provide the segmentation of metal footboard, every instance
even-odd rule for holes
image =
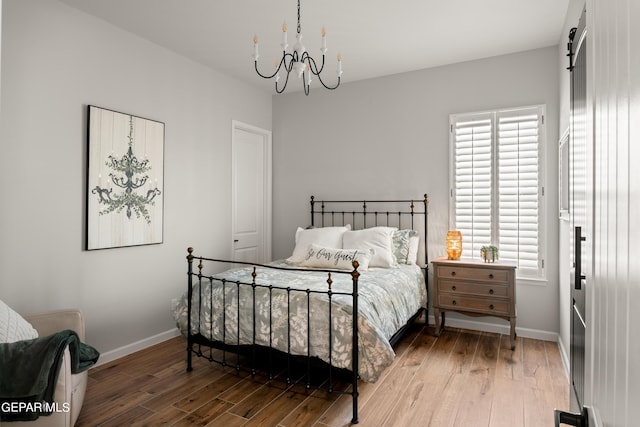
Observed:
[[[353,403],[352,423],[358,423],[358,368],[359,364],[358,337],[358,262],[353,262],[353,271],[313,270],[327,274],[327,290],[297,289],[286,285],[260,284],[258,268],[308,272],[308,270],[238,262],[193,256],[193,248],[188,248],[188,282],[187,371],[192,371],[192,356],[195,355],[239,371],[246,370],[253,376],[263,372],[269,380],[280,379],[288,385],[301,384],[308,390],[314,389],[351,395]],[[333,366],[332,302],[334,298],[341,295],[351,298],[353,307],[352,321],[352,365],[350,371]],[[312,295],[325,295],[328,302],[329,361],[323,361],[311,354],[311,337],[312,333],[311,310]],[[300,294],[306,299],[306,315],[307,337],[306,354],[293,354],[291,341],[292,333],[291,297]],[[286,352],[275,348],[272,342],[273,334],[273,295],[278,292],[286,294],[287,326]],[[214,337],[214,312],[208,325],[201,325],[203,298],[214,299],[214,285],[221,287],[222,303],[222,340],[212,340],[206,337]],[[246,265],[252,268],[251,281],[228,280],[220,275],[208,275],[203,272],[205,263],[216,263]],[[269,343],[257,343],[256,338],[256,321],[257,301],[256,294],[260,289],[268,294],[269,320]],[[241,328],[240,297],[248,292],[253,306],[251,324],[251,342],[241,341]],[[351,293],[332,290],[332,275],[350,275],[353,285]],[[227,289],[235,290],[236,300],[235,305],[236,311],[235,316],[227,316],[227,308],[235,303],[227,300]],[[227,335],[228,323],[233,321],[236,333],[235,342],[229,342]],[[347,375],[351,387],[345,390],[336,384],[343,384]],[[197,312],[197,324],[193,324],[192,315]],[[197,259],[198,263],[194,272],[194,263]],[[204,293],[207,282],[209,291]]]

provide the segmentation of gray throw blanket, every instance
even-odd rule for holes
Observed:
[[[37,419],[41,415],[50,415],[53,409],[52,405],[42,405],[42,402],[52,403],[65,348],[69,346],[71,358],[71,373],[78,373],[86,370],[98,361],[99,352],[92,347],[80,342],[78,335],[73,330],[65,330],[49,336],[9,343],[0,344],[0,408],[15,408],[8,411],[0,410],[0,421],[28,421]],[[20,411],[14,410],[20,406]]]

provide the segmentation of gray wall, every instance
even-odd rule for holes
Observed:
[[[500,108],[542,104],[547,106],[546,228],[548,241],[547,256],[547,283],[518,282],[518,326],[520,334],[555,339],[558,331],[558,227],[557,176],[558,104],[558,47],[547,48],[345,84],[335,91],[313,88],[309,97],[297,92],[273,98],[274,180],[274,258],[286,257],[292,252],[295,226],[309,224],[307,198],[312,194],[319,197],[380,198],[387,197],[420,198],[426,191],[430,196],[429,258],[444,254],[444,237],[448,228],[448,178],[449,174],[448,121],[450,114]],[[470,327],[505,323],[474,317],[473,322],[487,322],[482,325],[463,323]],[[349,79],[346,63],[344,79]]]
[[[20,312],[79,306],[85,312],[88,341],[104,353],[175,328],[170,309],[170,300],[180,295],[186,287],[186,248],[191,245],[206,255],[228,256],[230,237],[230,187],[231,123],[233,119],[271,130],[271,94],[266,94],[54,0],[4,0],[2,30],[2,71],[0,183],[0,298]],[[84,248],[87,103],[160,121],[165,123],[164,244],[86,252]]]

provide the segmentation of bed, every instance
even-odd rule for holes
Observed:
[[[311,223],[308,227],[296,229],[294,253],[288,258],[263,265],[196,256],[192,248],[188,249],[188,286],[174,310],[177,326],[187,339],[187,370],[192,370],[192,355],[241,370],[248,369],[252,375],[265,372],[269,380],[282,379],[288,384],[301,383],[308,389],[322,388],[328,391],[351,394],[353,402],[352,422],[357,423],[358,380],[375,382],[394,359],[393,345],[400,340],[413,321],[427,310],[427,238],[428,198],[426,193],[422,199],[370,201],[317,201],[312,195],[310,202]],[[349,387],[341,387],[347,377]]]

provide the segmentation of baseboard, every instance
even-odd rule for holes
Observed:
[[[175,328],[141,340],[101,354],[98,362],[94,367],[99,366],[170,339],[180,335],[179,331]],[[477,321],[466,319],[457,319],[449,317],[446,322],[447,326],[472,330],[504,334],[506,335],[510,333],[510,329],[508,325],[502,325]],[[561,356],[565,369],[568,373],[568,359],[564,347],[558,338],[558,334],[553,332],[516,327],[516,332],[519,336],[529,338],[555,342],[558,342]],[[435,324],[434,316],[430,313],[429,318],[429,324]]]
[[[558,339],[558,345],[562,361],[565,371],[567,378],[570,378],[570,367],[568,353],[561,339]]]
[[[589,406],[585,406],[585,409],[586,407],[588,413],[589,419],[588,425],[591,427],[600,427],[604,425],[604,424],[597,408]]]
[[[459,328],[487,332],[504,334],[506,335],[510,334],[510,326],[507,324],[503,325],[467,319],[447,317],[446,324],[448,326]],[[558,334],[554,332],[533,329],[518,327],[516,325],[516,334],[521,337],[536,339],[547,341],[558,342]],[[429,315],[429,324],[435,324],[435,320],[432,314]]]
[[[113,350],[102,353],[101,354],[97,364],[93,367],[97,367],[99,366],[128,355],[149,347],[160,343],[180,335],[180,331],[176,328],[172,329],[138,341],[118,348]]]

